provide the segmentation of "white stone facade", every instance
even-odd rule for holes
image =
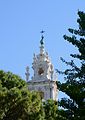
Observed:
[[[57,100],[57,91],[56,78],[54,81],[54,69],[50,59],[47,52],[45,52],[44,48],[43,37],[41,38],[42,42],[40,46],[40,53],[37,55],[34,54],[33,63],[32,62],[32,67],[34,71],[34,74],[31,81],[30,79],[28,82],[28,89],[31,90],[38,91],[43,93],[43,99],[46,100],[50,99]]]

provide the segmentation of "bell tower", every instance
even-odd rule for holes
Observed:
[[[29,90],[33,90],[38,91],[43,93],[43,99],[46,100],[50,99],[57,100],[57,91],[56,78],[54,78],[54,69],[53,64],[52,64],[48,54],[49,53],[45,52],[44,41],[44,37],[42,34],[40,42],[40,53],[37,55],[34,54],[32,66],[34,73],[33,78],[32,76],[32,80],[29,80],[28,83],[28,88]],[[43,34],[43,31],[42,32]]]
[[[45,52],[43,38],[45,37],[42,36],[40,43],[40,53],[37,55],[34,54],[33,61],[33,65],[32,63],[33,66],[32,67],[34,71],[34,72],[33,80],[37,81],[35,80],[39,81],[48,80],[52,80],[53,76],[53,70],[54,72],[53,67],[53,66],[51,62],[47,52]]]

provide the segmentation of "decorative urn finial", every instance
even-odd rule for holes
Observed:
[[[25,72],[26,78],[27,83],[28,82],[30,74],[29,71],[29,66],[27,66],[26,69],[26,74]]]

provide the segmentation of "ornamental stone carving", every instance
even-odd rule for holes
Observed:
[[[33,60],[32,67],[34,71],[34,76],[33,74],[32,80],[27,81],[28,83],[28,89],[31,90],[39,91],[43,93],[43,99],[46,100],[50,99],[57,100],[57,90],[56,79],[54,79],[54,69],[53,64],[52,64],[48,54],[49,53],[45,52],[44,46],[44,42],[41,43],[40,41],[40,53],[37,55],[34,54]],[[45,37],[41,38],[42,39]]]

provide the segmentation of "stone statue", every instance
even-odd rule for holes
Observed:
[[[44,36],[42,34],[40,42],[41,45],[44,45],[43,38],[44,40]]]
[[[44,39],[43,33],[46,32],[42,30],[40,33],[42,34],[40,44],[43,45],[44,45],[43,39]]]

